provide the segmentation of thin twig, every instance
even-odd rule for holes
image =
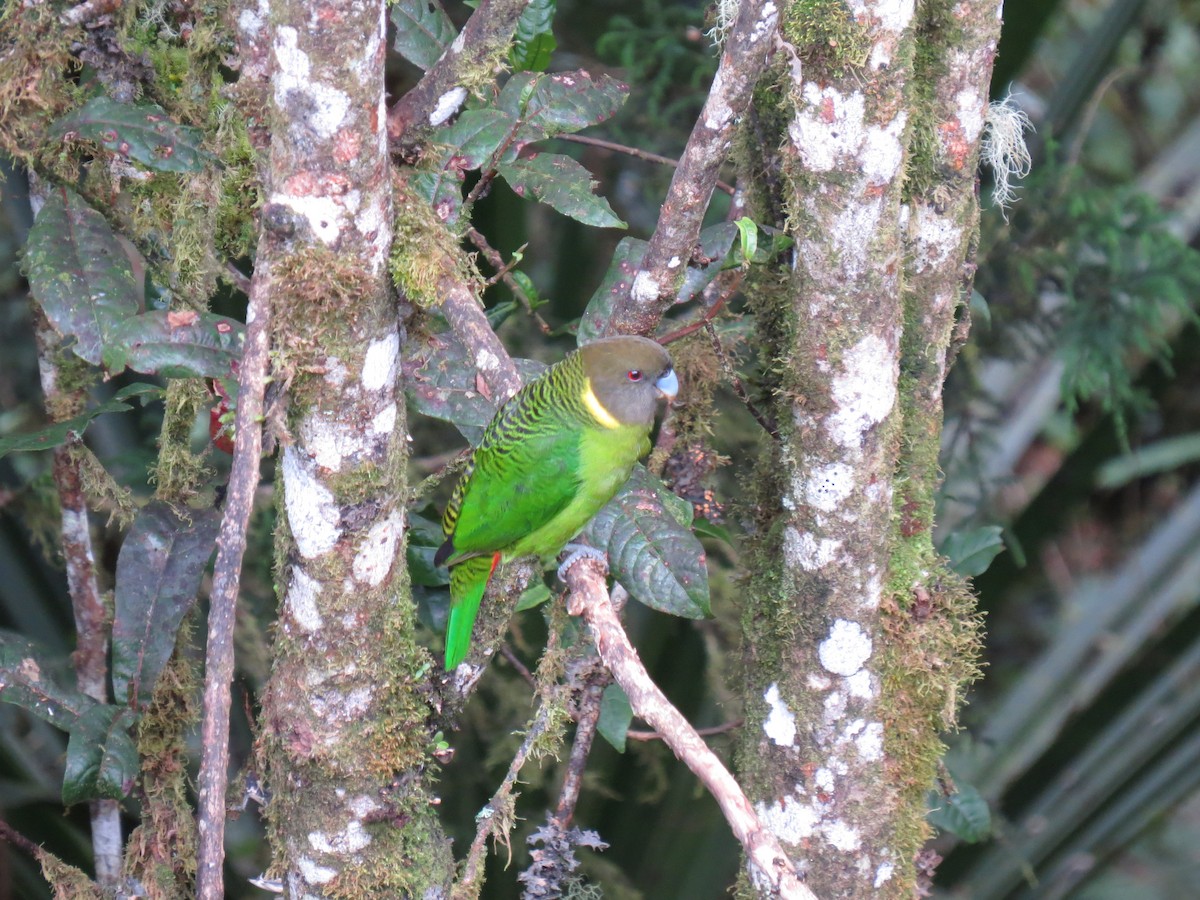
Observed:
[[[484,235],[472,226],[467,232],[467,236],[480,251],[491,266],[496,269],[496,273],[488,282],[493,283],[498,279],[506,285],[527,314],[533,318],[543,334],[550,334],[552,328],[533,307],[532,302],[518,281],[510,275],[511,271],[519,263],[515,259],[506,264],[498,251],[489,243]]]
[[[229,722],[234,655],[233,635],[242,561],[245,549],[248,524],[260,475],[264,398],[269,350],[271,290],[268,242],[276,240],[264,232],[258,247],[258,264],[251,284],[244,349],[239,369],[239,388],[234,448],[225,509],[217,542],[217,554],[210,597],[199,785],[197,894],[199,900],[221,900],[223,893],[224,836],[228,766]]]
[[[709,335],[715,351],[720,359],[725,375],[729,380],[735,393],[759,424],[777,441],[782,440],[777,424],[769,417],[762,413],[749,395],[727,356],[717,334],[710,321],[701,323]]]
[[[720,313],[728,302],[737,292],[741,284],[742,274],[740,270],[731,270],[728,274],[732,276],[720,294],[698,319],[666,335],[655,337],[659,343],[665,345],[685,337],[704,327]]]
[[[239,290],[248,296],[251,288],[251,279],[237,268],[232,262],[226,260],[224,267],[225,277]]]
[[[519,390],[522,380],[506,350],[492,329],[483,309],[468,286],[453,275],[448,265],[439,281],[439,291],[444,299],[441,309],[452,329],[460,341],[473,355],[472,360],[492,399],[497,405]]]
[[[520,659],[508,644],[505,644],[500,647],[500,652],[503,657],[522,677],[528,683],[536,687],[536,680],[533,674],[525,664]]]
[[[88,452],[78,437],[74,436],[54,450],[52,472],[61,511],[61,546],[76,629],[76,648],[73,658],[77,684],[80,691],[101,703],[108,701],[108,614],[99,588],[80,458]],[[96,799],[89,803],[91,834],[97,883],[106,890],[115,890],[120,878],[123,847],[119,806],[114,799]],[[63,392],[59,386],[59,337],[39,308],[35,315],[35,332],[42,386],[48,410],[56,420],[67,418],[86,400],[86,391]]]
[[[576,730],[557,806],[553,818],[561,829],[569,828],[582,787],[584,771],[595,737],[600,715],[602,695],[611,678],[596,656],[589,664],[585,663],[587,673],[584,677],[584,691],[579,703],[579,710]]]
[[[696,729],[696,733],[703,737],[714,736],[727,733],[743,726],[744,719],[739,719],[726,722],[720,725]],[[658,731],[631,730],[626,731],[627,740],[646,741],[666,740],[665,736]]]
[[[43,852],[42,848],[37,844],[17,831],[0,818],[0,839],[5,841],[27,853],[35,859],[41,860]]]
[[[735,23],[729,33],[710,91],[676,168],[654,233],[627,295],[620,297],[608,322],[608,333],[650,334],[664,311],[674,302],[687,267],[679,264],[689,259],[697,242],[721,166],[725,161],[736,124],[749,108],[754,87],[764,69],[774,45],[780,7],[771,0],[742,0]]]
[[[630,146],[598,138],[576,134],[561,134],[554,137],[557,139],[621,153],[637,158],[676,168],[679,166],[679,161],[666,156]],[[725,193],[731,196],[735,194],[735,188],[726,182],[717,179],[716,187]]]
[[[786,852],[772,833],[764,828],[738,783],[682,715],[653,682],[628,639],[611,604],[600,564],[593,559],[582,559],[566,572],[566,581],[570,590],[569,611],[585,618],[602,659],[629,698],[633,712],[656,729],[678,758],[691,769],[717,801],[734,834],[745,850],[752,883],[785,899],[815,900],[814,895],[799,879]]]

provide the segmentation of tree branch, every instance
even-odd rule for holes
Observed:
[[[738,783],[692,727],[652,681],[627,637],[612,606],[605,584],[604,574],[596,560],[584,559],[572,566],[565,575],[570,592],[568,611],[585,618],[601,657],[629,698],[634,713],[656,729],[678,758],[688,766],[714,797],[747,855],[750,876],[757,887],[785,898],[815,899],[793,869],[786,852],[773,835],[763,827]]]
[[[463,81],[481,70],[489,72],[498,64],[507,51],[517,23],[529,0],[482,0],[454,42],[425,74],[417,85],[397,101],[388,114],[387,131],[391,141],[412,140],[410,130],[434,127],[447,121],[460,110],[473,85]]]
[[[260,476],[264,395],[268,360],[272,282],[267,245],[275,240],[265,232],[259,242],[258,264],[251,282],[244,349],[239,370],[239,389],[235,423],[234,451],[225,509],[217,542],[217,553],[210,596],[199,785],[197,895],[200,900],[220,900],[223,896],[224,835],[228,765],[229,720],[234,659],[233,636],[237,598],[248,525]]]
[[[707,99],[676,169],[655,231],[628,294],[617,303],[608,325],[608,333],[649,334],[676,296],[698,237],[721,166],[726,158],[736,124],[749,107],[753,89],[764,69],[774,43],[779,11],[772,0],[743,0],[723,53]]]

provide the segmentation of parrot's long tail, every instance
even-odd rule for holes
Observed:
[[[499,562],[501,554],[497,552],[490,556],[473,557],[453,566],[450,571],[451,606],[446,631],[445,660],[446,671],[451,671],[461,663],[467,654],[477,614],[489,580]]]

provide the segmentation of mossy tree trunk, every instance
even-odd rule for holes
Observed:
[[[270,681],[263,702],[260,748],[270,792],[268,814],[275,864],[289,896],[420,896],[448,887],[454,865],[423,778],[428,710],[417,691],[428,656],[415,643],[415,617],[404,564],[406,421],[403,393],[398,388],[402,328],[387,271],[393,217],[384,107],[385,5],[342,2],[312,4],[282,0],[273,4],[269,19],[245,11],[239,19],[243,44],[270,54],[262,67],[249,58],[244,75],[270,73],[261,96],[270,112],[269,167],[256,279],[270,280],[274,382],[281,392],[266,417],[282,443],[280,525],[276,540],[276,577],[281,600]]]
[[[977,225],[975,174],[999,21],[999,3],[938,0],[917,5],[889,0],[849,5],[820,1],[792,3],[784,12],[784,47],[747,123],[743,163],[758,185],[750,206],[763,221],[785,221],[796,243],[793,268],[761,280],[753,291],[781,439],[767,451],[753,484],[757,530],[744,624],[747,721],[741,756],[743,779],[762,819],[788,847],[817,897],[914,896],[920,874],[916,859],[928,834],[924,805],[941,751],[939,733],[952,725],[961,686],[973,676],[978,627],[969,593],[935,553],[931,536],[944,377],[956,310],[969,294],[968,256]]]

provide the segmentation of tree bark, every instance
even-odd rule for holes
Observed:
[[[399,387],[399,350],[403,335],[387,272],[393,217],[384,98],[386,5],[337,1],[316,7],[293,0],[275,2],[259,42],[271,47],[269,175],[263,226],[275,235],[267,264],[274,284],[274,382],[286,392],[284,415],[267,415],[283,447],[276,562],[281,601],[272,673],[263,704],[261,751],[271,794],[267,812],[276,866],[288,896],[432,896],[446,891],[453,873],[453,860],[437,819],[427,771],[427,707],[415,690],[431,660],[413,635],[416,621],[404,563],[407,437],[405,403]]]
[[[968,246],[976,227],[974,169],[998,24],[998,7],[933,1],[915,11],[912,3],[879,1],[785,9],[773,90],[760,90],[745,133],[744,173],[755,178],[749,206],[759,220],[785,222],[796,242],[792,268],[752,288],[781,439],[767,451],[754,481],[756,532],[744,618],[747,722],[740,755],[744,783],[761,819],[790,848],[817,896],[913,896],[918,885],[914,859],[927,835],[924,804],[941,750],[938,732],[951,724],[963,681],[972,677],[977,637],[969,593],[940,565],[930,538],[941,419],[941,387]],[[974,79],[953,89],[947,71]],[[949,176],[940,170],[951,153],[957,164]]]

